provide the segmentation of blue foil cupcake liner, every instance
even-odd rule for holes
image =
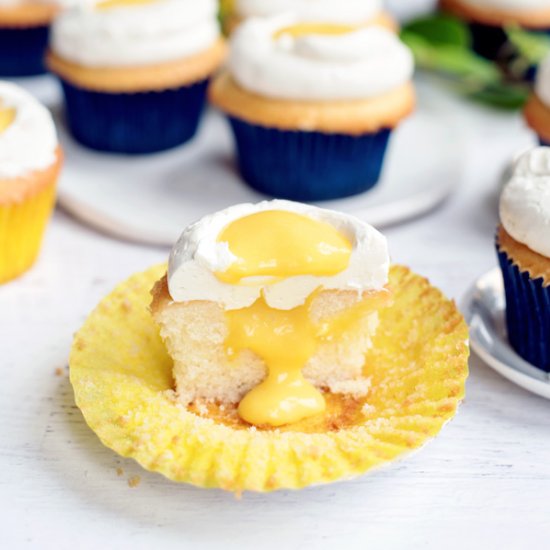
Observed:
[[[506,311],[506,317],[509,341],[519,355],[534,366],[546,372],[550,372],[550,286],[544,286],[543,279],[534,279],[526,272],[522,272],[519,268],[505,252],[501,251],[497,243],[497,250],[500,264],[503,275],[507,306]]]
[[[144,154],[157,152],[173,148],[186,142],[193,138],[197,130],[205,103],[208,80],[201,81],[188,86],[160,91],[129,93],[112,93],[92,91],[77,87],[62,80],[62,84],[65,97],[65,109],[68,126],[74,138],[79,142],[89,148],[106,152],[129,154]]]
[[[518,53],[514,46],[509,40],[506,32],[503,27],[489,25],[478,23],[470,23],[469,25],[472,41],[472,47],[475,52],[488,60],[497,62],[505,71],[509,70],[518,58]],[[530,83],[535,79],[537,70],[536,66],[525,67],[525,71],[520,79]],[[528,31],[538,34],[550,35],[550,29],[546,30],[530,30]]]
[[[45,52],[48,44],[49,36],[49,26],[37,26],[39,27],[17,28],[0,27],[0,77],[19,77],[40,75],[46,72],[44,61]]]
[[[240,119],[229,117],[235,137],[239,167],[243,178],[251,187],[269,196],[298,201],[322,201],[356,195],[371,189],[379,180],[391,130],[385,129],[375,133],[356,136],[303,131],[286,131],[251,124]]]

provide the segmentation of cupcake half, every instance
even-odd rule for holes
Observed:
[[[520,356],[533,365],[546,372],[550,372],[550,148],[542,147],[533,150],[522,157],[517,163],[514,175],[502,194],[500,205],[501,224],[497,237],[497,250],[503,274],[506,297],[506,315],[509,341]]]
[[[390,267],[386,239],[368,224],[343,214],[283,201],[236,206],[209,216],[186,229],[171,253],[169,266],[156,266],[123,282],[93,312],[75,338],[69,363],[76,402],[90,426],[108,447],[175,481],[240,492],[299,488],[355,477],[422,446],[453,417],[462,398],[468,370],[467,328],[455,305],[423,279],[400,266]]]
[[[538,70],[536,78],[535,89],[526,105],[524,112],[525,119],[530,127],[537,133],[541,145],[546,145],[550,144],[550,56],[543,61]]]
[[[10,83],[0,82],[0,284],[18,276],[31,267],[37,257],[45,228],[54,206],[56,185],[62,161],[62,154],[59,146],[53,121],[49,112],[24,90]]]
[[[45,72],[44,57],[47,49],[50,25],[60,8],[56,1],[26,0],[0,0],[0,77],[17,77],[38,75]]]
[[[472,34],[474,50],[484,57],[504,63],[508,63],[513,58],[515,53],[512,45],[509,41],[505,30],[507,26],[519,26],[532,32],[550,33],[550,0],[439,0],[442,10],[457,15],[468,22]]]
[[[227,30],[231,32],[244,21],[252,17],[271,17],[287,13],[293,13],[305,21],[327,22],[354,26],[381,25],[395,31],[398,25],[383,9],[383,2],[379,0],[256,0],[235,0],[225,24]]]
[[[379,179],[389,139],[393,129],[414,110],[415,96],[412,84],[413,60],[410,52],[393,33],[381,27],[357,28],[344,25],[302,22],[295,15],[266,19],[252,19],[241,25],[232,38],[228,69],[214,80],[210,89],[210,100],[228,116],[235,136],[239,165],[243,178],[254,188],[268,195],[295,200],[326,200],[358,194],[373,187]]]
[[[204,104],[208,79],[224,60],[225,46],[220,36],[217,18],[217,3],[213,0],[158,0],[144,1],[102,0],[97,2],[87,3],[66,11],[56,20],[52,30],[51,48],[47,60],[49,68],[59,76],[63,86],[68,124],[74,137],[85,146],[102,151],[133,154],[150,153],[175,147],[191,139],[196,132]]]

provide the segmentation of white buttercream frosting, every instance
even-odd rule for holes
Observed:
[[[535,86],[535,92],[539,99],[550,109],[550,56],[547,56],[542,62],[537,70],[537,74]]]
[[[524,244],[534,251],[550,259],[550,147],[540,147],[530,151],[521,157],[516,164],[513,176],[505,188],[501,197],[500,206],[500,217],[505,230],[517,241]]]
[[[58,143],[54,122],[49,111],[27,92],[14,84],[0,81],[0,107],[6,109],[15,109],[15,117],[13,121],[0,135],[0,179],[9,179],[22,177],[34,171],[46,169],[55,162]]]
[[[215,43],[220,34],[217,16],[217,2],[213,0],[156,0],[146,3],[99,9],[97,0],[83,0],[79,5],[65,11],[55,20],[52,30],[51,47],[56,54],[65,59],[84,66],[102,67],[138,66],[165,62],[191,56],[205,50]]]
[[[256,17],[267,17],[290,12],[305,20],[318,21],[325,21],[335,23],[360,24],[374,18],[382,9],[382,0],[236,0],[235,8],[238,15],[243,18]]]
[[[258,204],[243,204],[234,206],[202,219],[186,229],[172,251],[169,264],[168,283],[171,297],[177,302],[207,300],[222,304],[226,310],[240,309],[250,306],[263,294],[269,307],[288,310],[303,304],[316,288],[362,291],[382,289],[387,283],[390,262],[386,238],[368,224],[348,215],[298,203],[277,200],[262,202]],[[348,269],[333,277],[295,276],[276,283],[267,278],[256,278],[253,284],[248,281],[242,285],[234,285],[221,282],[214,274],[226,270],[235,260],[226,243],[218,242],[218,236],[230,223],[243,217],[259,212],[274,210],[287,211],[307,216],[332,225],[351,240],[353,247]]]
[[[229,66],[231,72],[238,84],[248,91],[273,98],[303,100],[334,100],[365,99],[384,94],[408,82],[412,77],[414,64],[411,52],[398,38],[395,34],[381,27],[362,28],[345,34],[334,35],[312,34],[295,37],[286,32],[275,38],[278,31],[299,23],[300,19],[292,14],[264,19],[250,19],[238,28],[232,39]]]
[[[516,11],[523,12],[531,10],[550,9],[550,0],[462,0],[464,4],[469,4],[475,7],[488,8],[493,8],[506,11]]]

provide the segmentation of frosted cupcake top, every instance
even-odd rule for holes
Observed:
[[[235,9],[238,15],[243,18],[254,17],[264,17],[291,12],[306,20],[319,21],[329,21],[335,23],[357,24],[368,20],[376,16],[382,9],[382,0],[236,0]]]
[[[171,253],[168,274],[168,284],[171,297],[180,302],[199,300],[215,301],[223,305],[226,311],[250,307],[260,296],[264,296],[267,304],[274,309],[289,310],[304,304],[307,298],[318,288],[358,291],[381,290],[387,284],[390,263],[386,238],[371,226],[349,215],[288,201],[275,200],[254,204],[237,205],[204,218],[186,229]],[[350,244],[349,260],[346,268],[334,275],[312,275],[307,271],[283,278],[268,276],[258,276],[237,282],[230,282],[222,275],[239,259],[232,253],[229,243],[219,239],[225,228],[236,221],[255,214],[272,212],[296,214],[327,224],[339,232]],[[333,249],[326,243],[322,253],[329,256]],[[291,217],[283,220],[285,224],[292,223]],[[271,233],[272,225],[264,225]],[[261,240],[260,230],[255,235]],[[310,250],[303,257],[310,255]]]
[[[78,5],[62,13],[53,24],[51,44],[52,50],[63,59],[89,67],[113,67],[138,66],[166,62],[191,56],[205,50],[215,43],[220,33],[217,18],[217,2],[212,0],[83,0]]]
[[[344,25],[305,23],[296,15],[285,15],[271,18],[251,18],[238,28],[232,39],[229,63],[230,72],[238,84],[248,91],[272,98],[300,100],[342,100],[365,99],[381,95],[407,83],[412,77],[414,66],[412,53],[393,33],[381,27],[349,27]]]
[[[12,83],[0,82],[0,179],[10,179],[23,177],[32,172],[48,168],[55,162],[58,143],[55,127],[49,111],[27,92]]]
[[[512,178],[505,188],[500,200],[500,217],[505,230],[517,241],[524,244],[534,251],[550,259],[550,147],[540,147],[530,151],[520,158],[516,165],[514,173]]]

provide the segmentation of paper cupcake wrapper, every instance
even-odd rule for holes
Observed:
[[[511,67],[514,62],[518,58],[518,54],[514,47],[510,42],[504,28],[478,23],[470,23],[469,27],[472,39],[472,47],[475,52],[487,59],[498,62],[504,68]],[[527,82],[532,82],[536,78],[537,66],[531,66],[524,69],[523,80]],[[531,32],[549,35],[550,29],[546,30],[531,30]]]
[[[528,272],[523,272],[504,251],[501,251],[497,244],[497,250],[500,264],[503,275],[506,298],[506,318],[509,340],[512,346],[521,357],[536,367],[546,372],[550,372],[550,286],[544,286],[544,279],[532,279]]]
[[[420,447],[439,432],[445,423],[453,417],[464,394],[468,368],[467,327],[453,302],[447,300],[425,280],[400,267],[393,267],[391,274],[391,285],[395,293],[395,305],[380,313],[380,326],[372,350],[366,357],[366,368],[372,380],[372,390],[364,402],[358,403],[360,413],[346,427],[336,431],[327,429],[306,431],[293,428],[266,430],[236,427],[218,422],[211,414],[201,416],[175,404],[172,395],[172,364],[148,309],[151,287],[166,271],[166,266],[159,266],[130,278],[100,303],[76,335],[70,357],[70,374],[76,401],[89,425],[105,445],[125,457],[132,457],[146,469],[161,473],[173,481],[190,483],[202,487],[215,487],[239,493],[246,490],[265,492],[283,488],[294,489],[351,478],[388,463]]]
[[[42,74],[46,72],[44,62],[44,58],[49,38],[49,26],[38,26],[40,27],[18,28],[14,28],[0,27],[0,77],[15,77],[32,76]]]
[[[30,268],[37,258],[41,245],[44,232],[55,202],[56,182],[52,183],[35,195],[25,199],[19,203],[0,204],[0,284],[4,283],[19,276]]]
[[[376,133],[358,136],[300,131],[286,131],[251,124],[231,116],[230,121],[235,136],[239,166],[243,179],[253,188],[269,196],[299,201],[322,201],[355,195],[371,189],[379,180],[391,130],[385,129]]]
[[[74,86],[66,81],[62,81],[65,98],[66,118],[72,134],[77,141],[90,148],[106,152],[130,154],[144,154],[157,152],[173,148],[186,142],[193,138],[197,130],[205,103],[208,80],[177,88],[160,91],[116,94],[88,90]]]

